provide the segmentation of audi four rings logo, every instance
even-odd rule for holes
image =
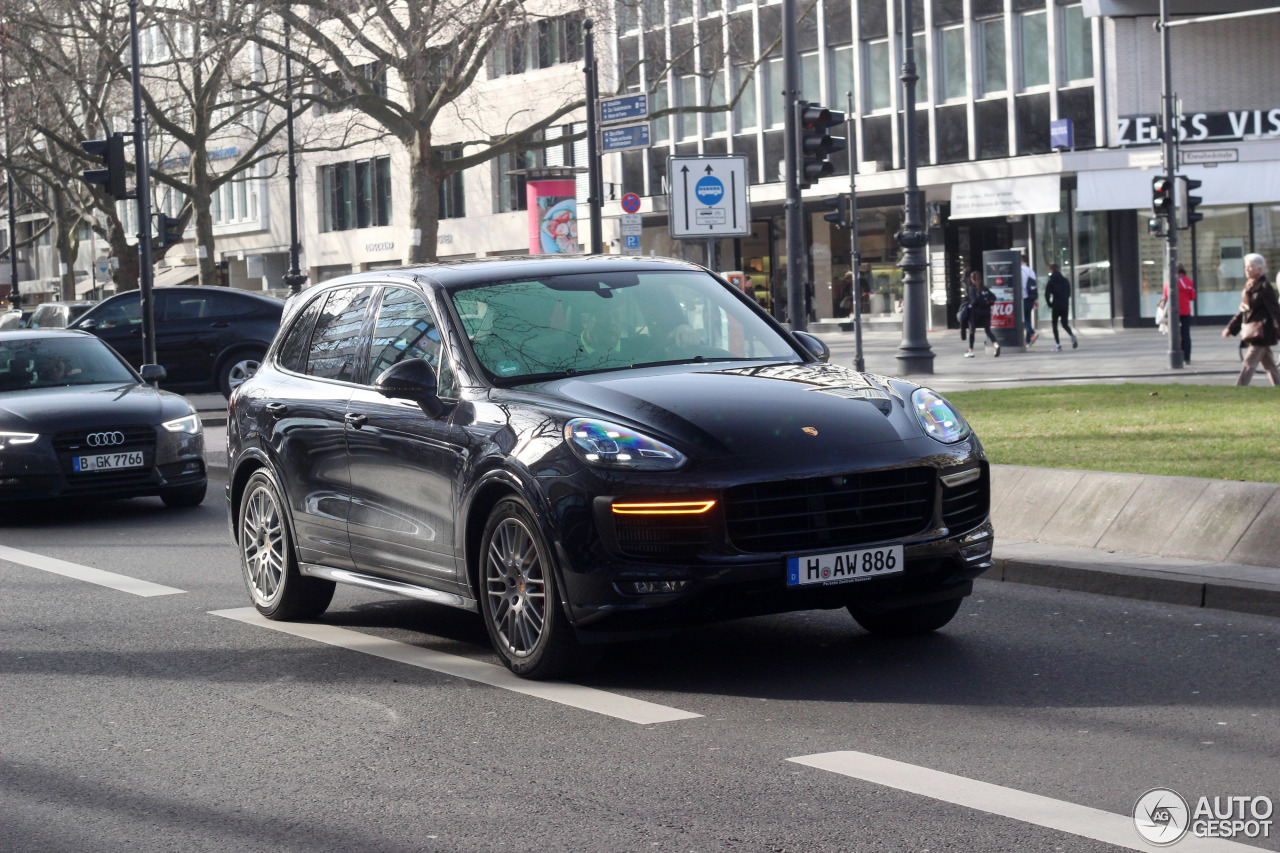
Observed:
[[[86,443],[91,447],[105,447],[118,445],[124,443],[125,437],[123,433],[119,431],[92,433],[86,436]]]

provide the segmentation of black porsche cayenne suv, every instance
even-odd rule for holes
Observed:
[[[311,618],[326,610],[338,581],[478,611],[505,665],[523,677],[550,678],[583,666],[603,642],[654,635],[705,620],[806,609],[846,607],[864,629],[887,634],[921,633],[945,626],[991,560],[988,465],[978,439],[958,412],[927,387],[826,364],[827,347],[811,335],[786,331],[745,296],[698,266],[652,258],[584,257],[485,260],[354,275],[313,287],[291,301],[261,369],[230,398],[228,507],[249,593],[259,612],[273,619]]]

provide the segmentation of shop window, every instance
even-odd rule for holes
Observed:
[[[1197,298],[1195,306],[1198,315],[1232,315],[1237,311],[1245,281],[1244,256],[1250,252],[1250,230],[1249,211],[1246,206],[1223,206],[1219,207],[1200,207],[1204,217],[1195,227],[1196,271]]]
[[[1253,251],[1266,257],[1268,268],[1268,278],[1273,282],[1280,278],[1280,204],[1261,204],[1253,206],[1253,232],[1254,244]]]
[[[1062,9],[1062,24],[1065,78],[1070,81],[1092,79],[1094,75],[1092,21],[1084,16],[1082,5],[1072,5]]]
[[[1020,84],[1023,89],[1049,85],[1049,63],[1046,13],[1042,11],[1023,13],[1017,16],[1018,32],[1018,49]]]
[[[967,52],[964,26],[943,29],[939,35],[940,54],[938,64],[940,75],[940,94],[943,101],[966,98],[968,92],[967,79]]]
[[[866,43],[865,51],[864,79],[866,83],[865,104],[870,111],[886,110],[890,108],[893,82],[893,71],[890,47],[887,39]]]
[[[1082,319],[1107,319],[1113,316],[1111,293],[1111,270],[1109,246],[1109,232],[1107,212],[1076,212],[1073,218],[1073,227],[1075,247],[1075,317]]]
[[[982,95],[991,95],[1007,91],[1006,56],[1006,31],[1004,18],[977,22],[978,37],[980,41]]]

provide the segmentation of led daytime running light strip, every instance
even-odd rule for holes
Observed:
[[[616,514],[639,515],[690,515],[706,513],[714,507],[716,500],[664,502],[626,503],[612,503],[612,512]]]

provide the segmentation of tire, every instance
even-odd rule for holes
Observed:
[[[219,365],[217,379],[219,389],[224,396],[229,399],[233,391],[241,384],[256,373],[265,354],[262,350],[253,349],[234,352],[227,356]]]
[[[958,611],[963,599],[957,598],[874,613],[865,611],[853,605],[848,606],[849,612],[861,627],[872,634],[886,636],[908,636],[924,634],[938,630],[950,622]]]
[[[194,486],[188,486],[169,489],[161,493],[160,497],[167,508],[189,508],[197,506],[203,503],[207,490],[207,482]]]
[[[334,594],[336,582],[302,576],[298,570],[285,506],[272,480],[266,473],[259,471],[250,478],[241,497],[238,523],[240,554],[244,580],[255,608],[268,619],[286,621],[316,617],[326,610]]]
[[[479,593],[482,616],[492,644],[506,666],[516,675],[531,679],[550,679],[584,671],[599,660],[598,650],[582,648],[561,606],[549,550],[532,515],[523,503],[513,499],[504,499],[497,504],[490,515],[481,539],[479,574]]]

